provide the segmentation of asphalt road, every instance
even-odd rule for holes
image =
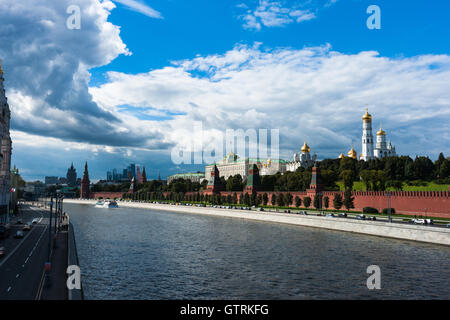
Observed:
[[[4,257],[0,257],[0,300],[30,300],[35,299],[42,277],[44,265],[47,259],[48,253],[48,213],[40,210],[24,208],[21,215],[23,223],[31,222],[32,218],[39,218],[40,222],[34,225],[30,231],[24,231],[24,239],[15,239],[14,236],[17,230],[22,229],[23,224],[15,224],[15,218],[11,224],[11,235],[6,239],[0,240],[0,246],[6,247],[6,253]]]

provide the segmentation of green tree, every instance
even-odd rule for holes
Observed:
[[[256,205],[259,206],[261,205],[263,201],[263,197],[262,194],[259,193],[257,196],[257,200],[255,201],[257,201]]]
[[[326,195],[323,199],[323,204],[325,209],[328,209],[329,207],[329,197],[327,196]]]
[[[289,192],[283,196],[285,196],[284,202],[285,200],[285,205],[288,206],[290,206],[291,205],[293,200],[293,197]]]
[[[341,210],[339,209],[343,206],[343,202],[342,197],[340,193],[336,193],[333,200],[333,207],[337,210]]]
[[[442,179],[446,179],[450,178],[450,160],[446,159],[445,159],[440,166],[439,173],[439,178]]]
[[[369,170],[365,169],[360,172],[360,175],[363,183],[364,183],[366,191],[371,191],[372,189],[372,174],[371,170]]]
[[[244,196],[244,204],[247,204],[245,205],[250,206],[250,197],[248,193],[245,193]]]
[[[243,183],[242,178],[240,174],[238,174],[228,178],[228,179],[226,182],[226,190],[229,191],[242,191],[243,189]]]
[[[351,190],[346,190],[344,193],[343,205],[346,207],[347,211],[353,208],[354,208],[354,197],[352,197],[352,193]]]
[[[277,202],[278,206],[284,206],[285,204],[284,199],[285,201],[284,196],[282,193],[279,193],[277,197]]]
[[[321,206],[321,199],[320,195],[316,194],[315,196],[314,194],[313,204],[316,209],[319,209]]]
[[[355,175],[353,171],[351,170],[343,170],[340,175],[340,177],[342,180],[344,184],[344,189],[347,190],[352,190],[355,177]],[[342,160],[344,160],[343,158]]]
[[[297,196],[295,196],[295,201],[294,199],[295,205],[297,208],[300,207],[301,203],[301,198]]]
[[[386,182],[386,186],[394,189],[398,191],[404,190],[403,189],[403,182],[398,180],[390,180]]]
[[[303,202],[303,203],[305,207],[305,208],[309,208],[309,207],[311,204],[311,198],[307,196],[308,197],[304,197]]]
[[[275,206],[277,198],[276,200],[276,194],[271,194],[271,202],[272,206]]]
[[[257,203],[257,195],[256,193],[252,193],[250,199],[250,203],[253,207],[254,204],[256,207]]]
[[[266,205],[267,205],[268,201],[268,197],[267,193],[264,193],[263,196],[263,204]]]

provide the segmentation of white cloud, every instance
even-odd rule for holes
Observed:
[[[292,8],[283,7],[281,2],[266,0],[260,0],[258,6],[253,10],[247,10],[246,14],[241,16],[241,19],[245,21],[243,27],[247,29],[260,30],[262,26],[269,27],[278,27],[293,23],[298,23],[316,18],[316,14],[308,10],[303,10]],[[239,8],[246,8],[246,6],[239,6]]]
[[[450,78],[450,55],[426,55],[409,58],[386,58],[373,51],[350,55],[332,51],[329,45],[298,50],[288,48],[265,51],[256,46],[239,45],[222,55],[199,56],[192,59],[174,62],[172,66],[135,75],[111,72],[109,82],[101,86],[89,89],[95,101],[106,109],[113,110],[123,104],[163,111],[183,113],[170,120],[150,122],[134,120],[135,127],[144,129],[148,122],[164,137],[166,143],[188,144],[191,138],[193,121],[201,121],[209,141],[228,128],[276,128],[280,129],[282,154],[286,158],[306,140],[320,157],[335,156],[349,149],[352,141],[359,150],[361,135],[361,118],[367,103],[374,118],[375,128],[382,120],[383,126],[401,154],[421,154],[443,150],[450,145],[450,138],[445,125],[450,119],[450,93],[447,88]]]
[[[118,3],[120,3],[124,5],[130,9],[143,14],[149,17],[154,18],[162,19],[163,18],[160,12],[157,11],[145,4],[135,0],[112,0]]]
[[[5,72],[5,84],[12,114],[11,127],[16,130],[38,135],[85,143],[115,146],[146,146],[160,149],[163,139],[158,131],[150,127],[135,129],[134,125],[121,121],[124,117],[115,110],[107,110],[93,102],[88,90],[90,76],[89,69],[108,64],[118,56],[131,54],[120,37],[120,27],[108,22],[108,18],[115,5],[112,1],[87,0],[77,0],[76,4],[81,8],[81,30],[69,30],[66,26],[66,21],[69,16],[66,12],[67,7],[73,4],[73,0],[7,0],[0,2],[0,56],[3,60],[3,68]]]

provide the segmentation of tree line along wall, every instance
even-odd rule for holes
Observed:
[[[420,215],[425,216],[450,218],[450,191],[397,191],[390,192],[391,208],[394,208],[397,214]],[[358,211],[362,211],[364,207],[372,207],[378,209],[379,212],[388,207],[388,197],[386,192],[366,191],[356,191],[351,193],[354,198],[354,210]],[[268,205],[271,205],[273,196],[290,193],[293,199],[291,207],[295,207],[295,197],[297,196],[302,200],[300,208],[304,208],[304,197],[311,197],[311,204],[309,208],[313,208],[314,193],[304,192],[291,192],[285,191],[281,192],[269,191],[257,191],[257,195],[266,193],[268,196]],[[122,198],[124,193],[120,192],[92,192],[89,198],[96,199],[100,198],[107,199]],[[323,191],[321,196],[329,198],[329,209],[333,209],[333,204],[334,196],[339,193],[344,197],[343,192]],[[240,194],[244,195],[246,191],[240,192],[236,191],[221,191],[220,196],[227,196],[236,194],[239,202]],[[165,198],[171,192],[163,192]],[[197,192],[187,192],[186,195],[191,195]],[[208,194],[204,190],[202,194]]]
[[[420,215],[425,216],[450,218],[450,191],[396,191],[390,193],[391,208],[394,208],[397,214]],[[351,193],[354,198],[354,211],[362,211],[364,207],[372,207],[378,209],[379,212],[388,207],[388,197],[386,192],[368,191],[356,191]],[[301,192],[292,192],[284,191],[280,192],[270,191],[257,191],[257,195],[266,193],[268,196],[268,205],[271,205],[273,196],[277,197],[278,194],[284,194],[291,193],[293,200],[290,207],[295,207],[295,197],[297,196],[302,200],[300,208],[305,208],[303,204],[305,197],[310,197],[312,202],[309,208],[313,207],[314,194],[305,191]],[[344,196],[344,192],[322,191],[322,197],[328,196],[329,200],[329,209],[333,209],[333,201],[336,194],[340,193],[343,200]],[[220,192],[221,196],[235,195],[236,192],[238,202],[241,194],[244,195],[245,191],[241,192],[227,191]],[[195,192],[189,192],[185,194],[195,194]]]
[[[110,198],[108,199],[122,198],[124,193],[125,192],[90,192],[90,198],[93,199],[98,199],[100,198],[105,199]]]

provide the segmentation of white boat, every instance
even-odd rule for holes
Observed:
[[[97,201],[97,204],[96,202],[95,207],[100,208],[117,208],[119,207],[116,201],[107,199],[103,201],[101,200]]]

